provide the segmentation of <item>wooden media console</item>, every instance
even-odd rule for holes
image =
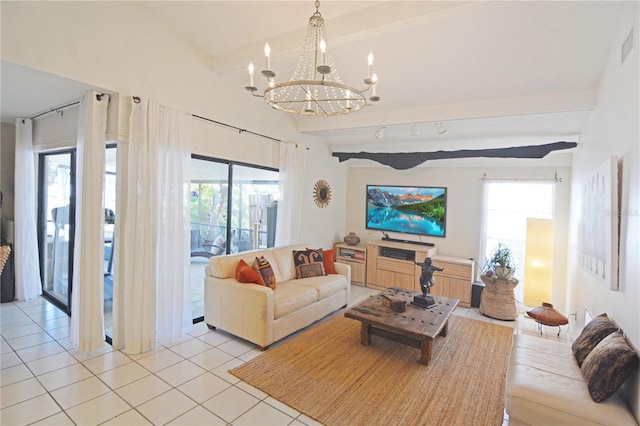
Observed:
[[[437,248],[423,245],[381,240],[377,240],[367,244],[366,269],[366,286],[378,289],[386,289],[390,287],[398,287],[413,291],[420,292],[420,281],[421,269],[415,262],[422,263],[427,257],[431,257],[434,265],[445,269],[440,272],[434,272],[434,285],[431,289],[431,294],[458,299],[460,306],[471,307],[472,286],[474,274],[474,264],[473,260],[437,255]]]

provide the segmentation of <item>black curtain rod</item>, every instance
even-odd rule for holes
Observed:
[[[32,119],[32,120],[47,114],[60,111],[69,107],[76,105],[80,103],[80,100],[77,100],[51,109],[47,111],[42,112],[33,116],[27,118]],[[105,94],[103,93],[98,93],[95,98],[99,101],[103,100],[102,99]]]
[[[244,129],[225,123],[215,120],[194,114],[191,114],[192,117],[199,119],[231,129],[238,130],[239,134],[246,133],[263,138],[273,141],[278,142],[282,142],[282,140],[265,135]],[[132,98],[135,103],[140,103],[141,99],[137,96],[133,96]],[[306,147],[307,151],[310,148]]]
[[[42,112],[33,116],[27,118],[32,119],[32,120],[47,114],[60,111],[66,108],[76,105],[80,103],[80,101],[77,101],[53,108],[47,111]]]
[[[195,118],[210,122],[218,125],[236,130],[240,133],[238,134],[246,133],[263,138],[277,142],[282,142],[281,140],[268,136],[254,132],[231,125],[214,120],[194,114],[190,114]]]

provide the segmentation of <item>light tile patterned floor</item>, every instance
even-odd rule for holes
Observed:
[[[85,425],[89,424],[122,425],[170,424],[175,425],[315,425],[315,421],[230,375],[227,371],[261,354],[254,345],[223,332],[208,330],[204,323],[196,324],[191,332],[178,342],[141,355],[132,356],[113,350],[108,344],[97,353],[86,355],[74,351],[69,340],[69,317],[41,298],[27,302],[4,303],[0,305],[0,424],[5,425]],[[560,337],[556,336],[557,328],[545,327],[540,335],[535,322],[522,315],[515,321],[498,321],[482,316],[477,309],[458,308],[454,314],[513,327],[515,332],[533,334],[543,338],[571,340],[571,330],[563,328]],[[350,304],[356,303],[377,292],[353,285]]]

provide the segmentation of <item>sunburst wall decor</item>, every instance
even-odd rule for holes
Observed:
[[[331,198],[331,189],[328,183],[324,180],[319,180],[314,187],[314,191],[313,195],[314,201],[318,207],[323,208],[327,206],[330,202]]]

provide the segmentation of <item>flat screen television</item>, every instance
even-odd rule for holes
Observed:
[[[447,188],[443,187],[411,186],[396,186],[366,185],[366,228],[386,232],[393,232],[438,237],[445,237],[446,231],[446,206]]]

